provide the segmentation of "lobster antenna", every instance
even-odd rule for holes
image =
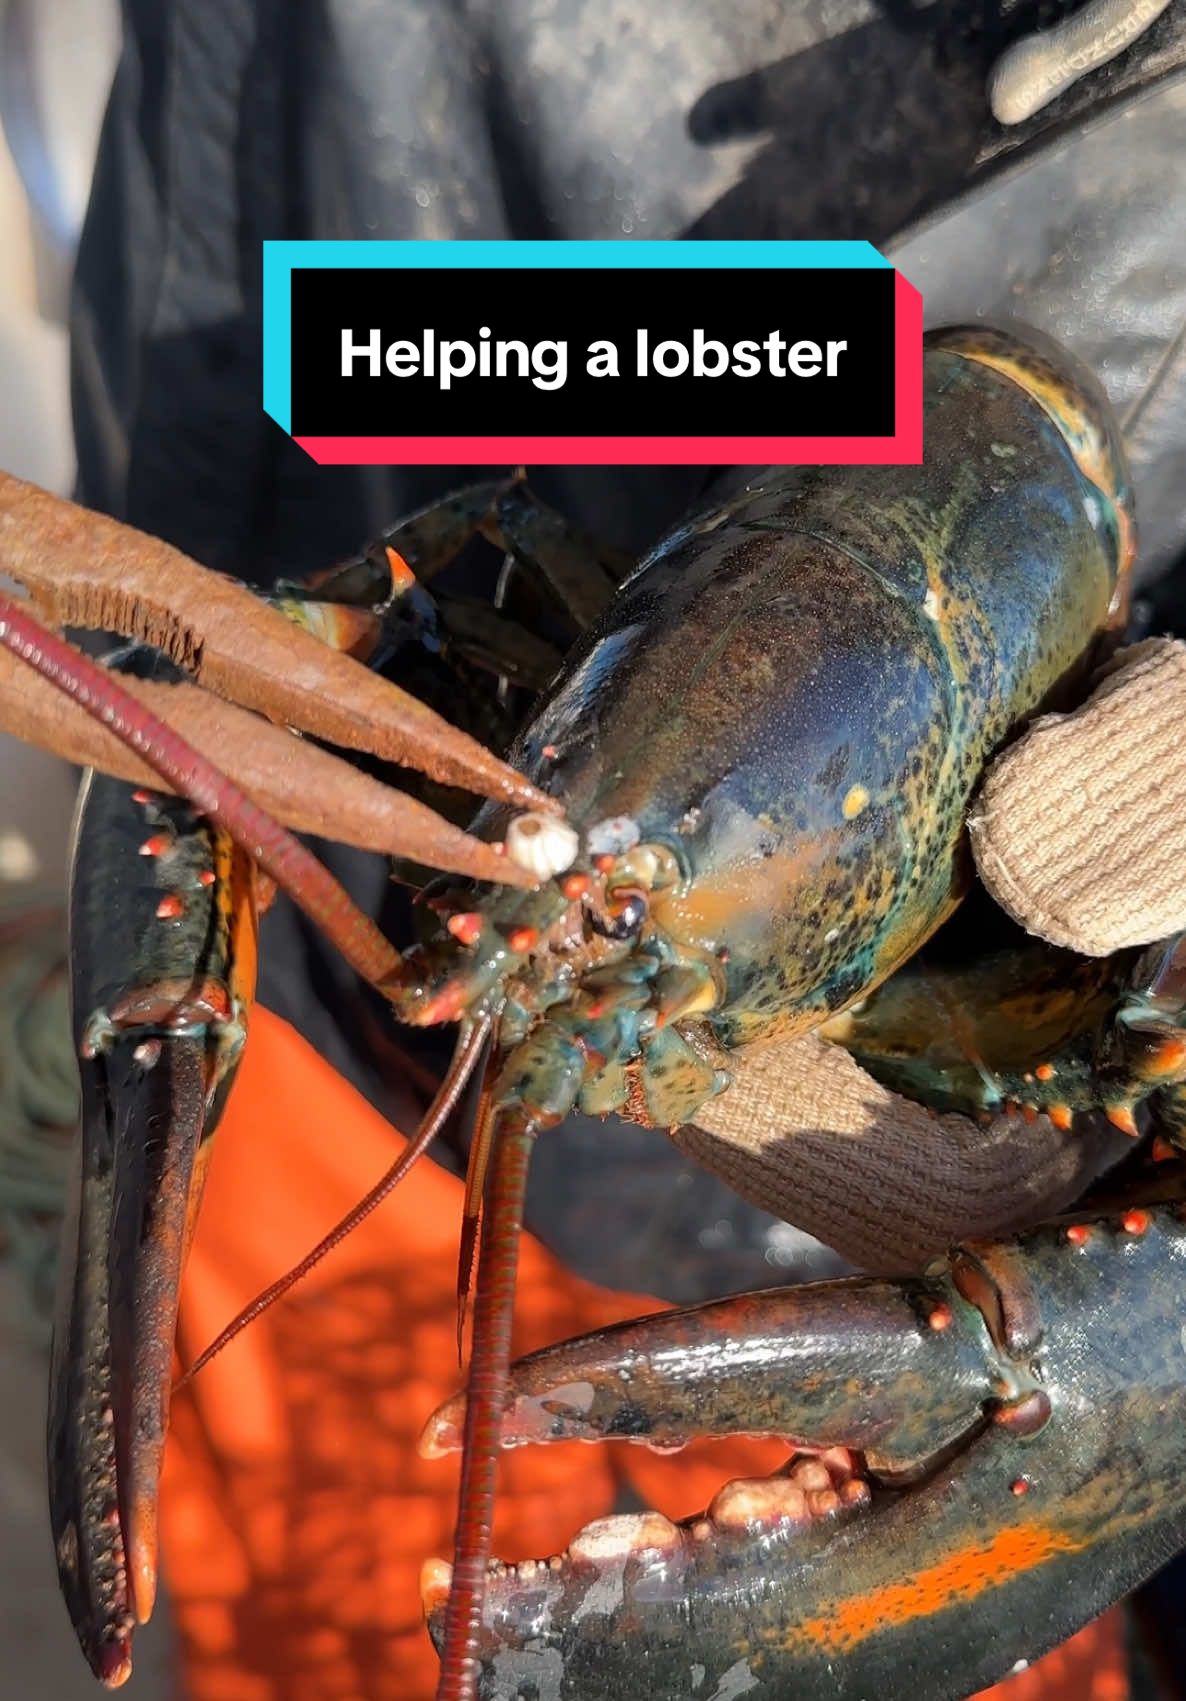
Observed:
[[[476,1641],[485,1595],[504,1404],[509,1376],[515,1291],[529,1164],[539,1126],[519,1107],[509,1113],[503,1106],[494,1118],[493,1156],[482,1226],[467,1393],[454,1567],[446,1606],[437,1701],[472,1701],[474,1673],[477,1669]]]
[[[291,834],[249,798],[234,782],[80,650],[47,628],[14,599],[0,593],[0,642],[133,750],[195,808],[228,833],[327,936],[357,973],[383,991],[398,980],[401,964],[399,953],[320,862]]]
[[[240,1312],[201,1353],[175,1383],[173,1392],[180,1390],[242,1332],[302,1280],[385,1200],[429,1147],[461,1097],[484,1048],[491,1026],[492,1017],[484,1016],[463,1027],[448,1070],[418,1128],[399,1157],[365,1195],[298,1263],[267,1287]]]
[[[484,1083],[468,1162],[460,1237],[457,1277],[457,1347],[459,1368],[463,1362],[463,1335],[472,1280],[482,1202],[491,1150],[494,1121],[491,1109],[493,1078],[489,1073]]]

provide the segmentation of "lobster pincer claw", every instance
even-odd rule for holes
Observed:
[[[70,910],[74,1034],[81,1065],[82,1117],[54,1326],[47,1445],[51,1519],[62,1592],[83,1651],[99,1680],[114,1688],[130,1674],[132,1629],[151,1615],[156,1587],[158,1489],[168,1423],[179,1287],[214,1132],[242,1047],[254,985],[256,912],[254,876],[248,860],[182,802],[93,775],[82,789]],[[129,948],[135,979],[112,982],[113,947]],[[115,868],[119,881],[95,878]]]
[[[100,1681],[114,1688],[130,1675],[132,1630],[150,1617],[156,1586],[156,1501],[166,1428],[180,1266],[196,1158],[205,1119],[204,1047],[196,1038],[166,1038],[151,1074],[135,1061],[136,1043],[118,1041],[104,1063],[102,1087],[84,1071],[83,1161],[72,1197],[71,1228],[76,1250],[55,1328],[48,1440],[52,1527],[62,1592],[84,1653]],[[153,1151],[144,1140],[145,1128],[155,1123],[169,1131]]]
[[[604,1518],[578,1533],[562,1556],[492,1569],[484,1614],[481,1695],[493,1701],[529,1694],[571,1701],[630,1691],[642,1671],[653,1701],[699,1701],[706,1696],[858,1698],[909,1693],[913,1701],[952,1701],[981,1689],[1064,1639],[1155,1569],[1186,1539],[1186,1484],[1180,1439],[1186,1415],[1186,1359],[1180,1321],[1186,1230],[1174,1204],[1051,1226],[1016,1240],[961,1248],[917,1281],[841,1280],[665,1313],[538,1353],[516,1365],[504,1417],[503,1445],[566,1438],[631,1438],[667,1448],[706,1432],[784,1436],[794,1453],[778,1476],[726,1485],[703,1515],[676,1524],[657,1513]],[[430,1454],[456,1445],[456,1401],[433,1417],[423,1445]],[[425,1578],[430,1631],[439,1638],[448,1570],[436,1569]]]

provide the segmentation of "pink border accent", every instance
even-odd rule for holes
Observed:
[[[534,465],[913,465],[922,461],[922,297],[899,272],[895,284],[895,431],[893,437],[531,437],[299,436],[294,439],[317,463],[325,465],[480,465],[523,463]]]

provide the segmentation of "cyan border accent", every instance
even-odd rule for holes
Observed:
[[[514,269],[673,269],[891,269],[891,263],[866,241],[506,241],[374,241],[264,241],[263,246],[263,403],[266,413],[291,435],[291,274],[296,268],[381,269],[497,268]]]

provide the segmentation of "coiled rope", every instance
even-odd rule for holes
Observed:
[[[18,1269],[29,1315],[19,1321],[47,1333],[52,1310],[59,1241],[79,1111],[79,1087],[71,1034],[65,917],[59,905],[8,913],[0,904],[0,1255]]]

